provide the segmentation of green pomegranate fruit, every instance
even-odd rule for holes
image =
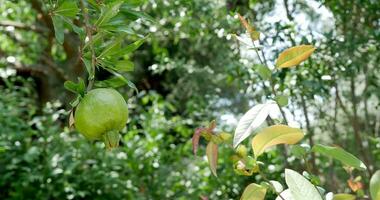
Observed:
[[[128,109],[127,104],[122,95],[113,89],[107,88],[100,88],[89,91],[80,102],[75,111],[75,125],[76,129],[88,139],[93,140],[103,140],[105,143],[107,148],[110,149],[118,146],[120,138],[119,131],[124,128],[128,118]]]

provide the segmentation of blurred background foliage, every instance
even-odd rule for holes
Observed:
[[[77,76],[84,76],[85,69],[79,59],[77,35],[66,29],[64,45],[59,45],[54,38],[54,30],[45,4],[49,1],[35,0],[0,0],[0,199],[198,199],[202,196],[212,199],[237,199],[247,184],[263,178],[258,175],[244,177],[234,174],[230,158],[232,147],[219,148],[218,178],[212,177],[205,156],[205,144],[201,143],[201,147],[197,157],[193,156],[191,150],[191,137],[195,128],[206,124],[213,119],[217,120],[217,129],[233,133],[238,118],[253,105],[271,96],[268,86],[257,73],[259,62],[253,52],[234,39],[233,34],[244,33],[235,12],[243,14],[262,33],[261,42],[269,65],[273,65],[277,54],[289,46],[309,43],[315,45],[318,50],[305,64],[294,69],[277,72],[277,87],[281,94],[289,96],[289,104],[285,109],[287,118],[291,125],[303,127],[308,137],[302,142],[310,144],[321,142],[341,146],[363,160],[369,167],[369,172],[362,172],[353,175],[363,177],[363,183],[367,184],[369,175],[380,166],[380,124],[379,91],[380,5],[377,0],[356,0],[348,1],[328,0],[196,0],[147,0],[139,3],[137,7],[155,20],[142,20],[138,18],[128,21],[129,28],[143,36],[150,32],[150,37],[133,55],[135,71],[126,75],[137,86],[139,93],[125,87],[119,88],[127,100],[130,108],[130,120],[123,134],[122,148],[106,153],[102,144],[88,142],[76,132],[67,127],[69,103],[73,96],[63,89],[63,80],[75,80]],[[314,167],[314,172],[321,175],[321,185],[330,192],[351,192],[346,182],[350,177],[339,164],[327,159],[313,157],[310,161]],[[304,164],[292,156],[284,157],[281,151],[274,149],[263,157],[262,161],[267,164],[264,170],[269,178],[283,182],[282,173],[287,165],[303,171]],[[107,78],[107,73],[99,72],[97,79]]]

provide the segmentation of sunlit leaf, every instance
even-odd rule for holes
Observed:
[[[299,45],[301,46],[297,46],[289,48],[282,52],[279,56],[277,60],[276,65],[279,68],[286,68],[295,66],[299,64],[305,60],[314,52],[315,49],[316,48],[311,45]]]
[[[346,194],[340,193],[342,194],[336,194],[333,196],[333,200],[355,200],[356,198],[356,196],[351,194]]]
[[[233,36],[239,41],[245,45],[253,49],[254,49],[253,43],[248,39],[250,38],[245,39],[235,34]]]
[[[323,199],[318,191],[314,185],[310,183],[307,179],[297,172],[290,169],[285,169],[285,179],[286,183],[288,186],[292,196],[294,200],[323,200]]]
[[[324,146],[326,145],[316,144],[312,149],[313,152],[319,153],[325,156],[331,157],[334,159],[338,160],[343,163],[343,164],[348,166],[353,167],[360,170],[366,170],[366,167],[364,163],[353,155],[349,153],[343,149],[338,147]]]
[[[217,144],[216,144],[211,141],[210,141],[207,146],[206,150],[206,154],[208,159],[209,165],[212,172],[216,177],[217,175],[217,170],[216,172],[217,166],[218,152],[218,148]]]
[[[280,196],[277,196],[275,200],[294,200],[294,198],[292,196],[290,189],[287,189],[285,190],[278,195]]]
[[[242,195],[240,200],[263,200],[265,199],[266,191],[267,189],[264,187],[260,185],[254,183],[250,183],[245,189]]]
[[[266,149],[272,146],[279,144],[294,144],[298,142],[304,137],[304,133],[300,129],[296,128],[292,128],[288,126],[284,125],[274,125],[269,127],[265,128],[256,135],[252,140],[252,146],[254,153],[256,157],[260,156],[265,150]]]
[[[283,187],[281,183],[277,181],[273,180],[271,180],[269,181],[274,190],[278,193],[282,192],[283,191]]]
[[[372,176],[370,180],[370,194],[373,200],[379,200],[380,198],[380,170],[379,170],[375,172]]]
[[[251,135],[256,128],[257,128],[265,121],[272,109],[276,107],[277,105],[271,102],[264,104],[259,104],[253,107],[247,112],[243,115],[243,116],[239,121],[236,129],[235,130],[233,144],[234,148],[235,148],[245,139]]]

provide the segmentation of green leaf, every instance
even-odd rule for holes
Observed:
[[[143,12],[130,9],[128,7],[124,6],[121,8],[121,12],[123,12],[123,14],[127,15],[130,19],[134,20],[136,19],[140,19],[147,20],[153,23],[156,23],[155,19],[152,17]]]
[[[293,145],[291,149],[291,154],[300,159],[304,158],[304,157],[310,150],[310,146],[306,144],[302,144],[298,145]]]
[[[53,18],[52,19],[55,33],[55,37],[58,43],[62,45],[64,41],[64,22],[61,16],[55,15],[51,17]]]
[[[370,190],[371,198],[374,200],[379,200],[380,198],[380,170],[377,170],[372,176],[370,180]]]
[[[283,107],[288,105],[288,97],[284,95],[279,95],[275,97],[276,102],[282,107]]]
[[[92,37],[92,41],[88,41],[87,44],[86,42],[83,48],[84,49],[86,49],[92,45],[95,46],[99,44],[105,36],[106,36],[108,35],[104,32],[99,32]]]
[[[271,70],[267,67],[262,65],[257,65],[256,69],[261,78],[265,80],[269,80],[270,79],[272,74]]]
[[[107,24],[108,21],[112,18],[118,14],[120,7],[123,3],[121,0],[119,0],[108,6],[105,6],[101,8],[101,12],[100,16],[96,22],[95,21],[95,25],[100,27]]]
[[[120,72],[126,72],[133,71],[134,69],[134,63],[132,61],[128,60],[121,60],[123,61],[118,61],[115,65],[115,70],[119,71]]]
[[[211,170],[215,177],[216,175],[217,177],[217,172],[216,170],[217,166],[218,152],[218,148],[217,144],[216,144],[211,141],[210,141],[207,146],[206,149],[206,154],[208,159],[209,165]]]
[[[69,19],[65,17],[62,17],[62,20],[68,24],[75,33],[77,33],[81,40],[84,40],[86,34],[84,28],[81,28],[72,23],[73,22]]]
[[[285,179],[286,183],[288,186],[294,200],[323,200],[323,199],[318,191],[314,185],[312,184],[305,178],[300,174],[290,169],[285,169]]]
[[[100,81],[95,82],[95,86],[98,87],[108,87],[117,88],[122,86],[127,85],[127,80],[122,76],[116,76],[106,80]]]
[[[78,78],[78,83],[75,83],[71,81],[65,81],[64,83],[64,87],[68,90],[74,93],[78,94],[82,96],[84,96],[85,92],[85,84],[83,80],[84,79]]]
[[[72,107],[76,107],[80,102],[81,98],[81,95],[78,94],[75,99],[70,102],[70,104]]]
[[[332,200],[355,200],[356,198],[356,196],[351,194],[346,194],[340,193],[342,194],[336,194],[334,195]]]
[[[139,48],[144,42],[148,36],[146,36],[146,37],[136,41],[132,43],[121,49],[119,49],[119,51],[115,53],[115,56],[123,56],[132,52]]]
[[[324,146],[326,145],[316,144],[312,149],[313,152],[319,153],[325,156],[331,157],[334,159],[338,160],[343,163],[343,164],[348,166],[353,167],[360,170],[366,170],[366,167],[364,163],[353,155],[349,153],[343,149],[338,147]]]
[[[59,15],[70,18],[70,19],[74,18],[77,14],[79,10],[79,9],[75,1],[69,0],[65,0],[54,12],[54,14]]]
[[[292,128],[288,126],[284,125],[275,125],[268,127],[259,132],[252,140],[252,147],[256,158],[262,154],[265,150],[266,149],[272,146],[279,144],[294,144],[300,141],[304,136],[304,134],[301,129],[296,128]]]
[[[298,65],[305,60],[314,52],[315,48],[311,45],[301,45],[299,46],[292,47],[288,49],[287,49],[280,54],[277,60],[276,65],[279,68],[285,68],[292,67]]]
[[[265,104],[259,104],[253,107],[243,115],[243,116],[239,121],[236,129],[235,130],[234,136],[233,143],[234,148],[236,148],[240,143],[251,135],[253,131],[259,127],[266,119],[269,114],[277,105],[271,102],[269,102]]]
[[[74,93],[77,93],[77,84],[71,81],[65,81],[64,83],[64,87],[68,90]]]
[[[120,51],[122,42],[125,37],[125,35],[122,35],[118,37],[114,39],[115,40],[108,45],[107,46],[98,57],[99,58],[104,58],[108,56],[112,56],[116,54]]]
[[[263,200],[265,199],[266,191],[267,189],[264,187],[260,185],[254,183],[250,183],[245,189],[240,199],[241,200]]]
[[[87,71],[89,75],[88,79],[90,80],[94,79],[94,73],[91,60],[87,59],[88,58],[83,58],[83,62]]]

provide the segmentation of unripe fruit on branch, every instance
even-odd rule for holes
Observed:
[[[103,140],[107,148],[110,149],[118,146],[120,138],[119,131],[124,128],[128,118],[128,109],[127,104],[122,95],[114,89],[108,88],[98,88],[90,91],[86,94],[77,107],[75,113],[75,125],[76,129],[88,139],[93,140]]]

